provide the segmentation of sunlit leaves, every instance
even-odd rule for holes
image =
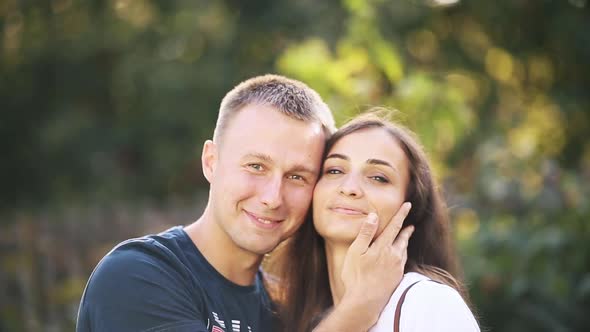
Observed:
[[[428,62],[433,61],[438,54],[439,50],[439,44],[437,36],[431,31],[426,29],[420,29],[409,34],[406,38],[406,46],[410,54],[414,57],[424,62]]]
[[[489,75],[495,79],[502,82],[508,82],[511,78],[513,74],[514,68],[514,62],[510,54],[505,51],[501,49],[495,48],[489,48],[486,53],[485,58],[485,63],[486,69]]]
[[[575,244],[586,249],[580,240],[582,234],[589,234],[576,219],[580,212],[587,220],[589,199],[590,145],[582,137],[587,136],[589,120],[587,113],[589,102],[581,87],[581,74],[577,69],[581,62],[564,63],[560,57],[566,54],[577,60],[587,47],[582,36],[578,46],[553,50],[547,46],[563,45],[563,41],[577,35],[573,26],[580,16],[572,15],[563,31],[554,21],[549,37],[542,35],[543,25],[535,23],[546,21],[555,15],[538,15],[541,9],[551,13],[555,6],[526,3],[503,3],[496,5],[453,3],[455,11],[428,13],[418,24],[415,3],[402,10],[397,4],[376,1],[343,1],[349,15],[347,28],[335,42],[315,37],[291,45],[279,58],[278,69],[317,87],[333,109],[339,123],[371,106],[384,106],[399,109],[397,119],[416,132],[426,147],[436,173],[448,189],[450,200],[460,202],[453,210],[453,220],[469,279],[474,282],[472,292],[482,311],[484,328],[487,323],[506,331],[521,331],[534,322],[535,326],[557,330],[579,325],[585,318],[578,312],[568,312],[568,297],[579,287],[586,289],[579,273],[570,270],[588,258],[587,250],[576,259],[560,261],[563,273],[548,265]],[[580,162],[571,168],[562,163],[565,157]],[[507,312],[503,308],[522,306],[522,310]],[[522,10],[514,16],[504,10]],[[414,15],[400,15],[407,9]],[[573,140],[583,144],[573,148]],[[577,83],[566,80],[566,76],[573,78]],[[501,17],[502,26],[494,21]],[[520,18],[512,23],[509,17]]]
[[[113,9],[119,18],[138,28],[143,28],[152,23],[155,18],[157,13],[150,0],[112,0],[111,3]]]
[[[358,65],[359,57],[354,55],[348,59],[340,60],[335,59],[325,42],[319,39],[309,39],[302,44],[289,46],[286,51],[283,57],[278,61],[277,65],[280,71],[288,75],[295,76],[306,82],[315,82],[314,87],[321,95],[328,95],[331,93],[338,93],[350,96],[351,90],[349,78],[352,72]],[[348,63],[357,64],[356,66],[348,67],[342,66]],[[360,65],[364,67],[366,60]]]
[[[566,126],[561,113],[557,105],[553,103],[544,95],[537,95],[523,110],[525,115],[519,125],[509,131],[509,145],[511,150],[515,156],[526,159],[538,154],[548,157],[553,157],[560,153],[565,143],[565,134]]]
[[[535,324],[533,330],[574,330],[585,321],[590,285],[587,271],[590,203],[590,101],[588,92],[590,47],[588,1],[416,1],[352,0],[312,2],[193,0],[70,0],[30,1],[4,0],[0,6],[0,109],[4,117],[0,123],[3,187],[0,204],[3,208],[63,205],[73,206],[81,201],[104,202],[109,200],[153,198],[158,203],[173,197],[190,197],[207,185],[199,171],[200,142],[210,136],[221,96],[243,78],[275,71],[304,81],[319,92],[333,110],[339,124],[371,106],[383,106],[399,110],[395,118],[415,131],[423,142],[452,208],[453,220],[471,291],[486,326],[503,331],[523,331]],[[75,300],[81,290],[79,279],[66,277],[50,287],[52,299],[63,304]],[[11,330],[19,330],[28,319],[6,309],[0,319]],[[93,255],[96,260],[113,245],[108,242]],[[15,259],[9,258],[0,265],[15,271]],[[83,227],[89,224],[86,218],[77,218]]]
[[[385,42],[384,40],[379,39],[374,41],[374,49],[371,44],[370,49],[375,53],[375,59],[379,67],[383,72],[392,84],[396,83],[402,79],[403,75],[403,67],[399,56],[393,44]]]

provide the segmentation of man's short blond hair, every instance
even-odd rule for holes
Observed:
[[[267,75],[259,76],[243,81],[226,94],[221,103],[213,138],[214,142],[218,145],[222,140],[223,134],[228,127],[231,120],[236,113],[247,105],[260,105],[269,106],[290,117],[307,122],[316,122],[322,124],[327,138],[336,130],[333,116],[329,108],[323,101],[318,93],[302,82],[277,75]]]

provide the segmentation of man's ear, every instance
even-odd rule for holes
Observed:
[[[202,164],[203,173],[205,177],[210,184],[212,182],[212,178],[214,173],[218,158],[218,150],[216,145],[212,140],[207,140],[204,144],[201,158]]]

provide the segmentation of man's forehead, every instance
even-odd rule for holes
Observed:
[[[323,126],[320,120],[310,118],[306,120],[299,118],[294,115],[289,115],[270,104],[260,103],[251,103],[243,106],[233,117],[232,122],[236,122],[237,127],[250,124],[251,125],[270,130],[276,129],[279,126],[308,126],[316,131],[323,131]]]

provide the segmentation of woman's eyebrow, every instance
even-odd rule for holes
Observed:
[[[386,161],[379,159],[369,159],[365,162],[368,164],[375,165],[381,165],[386,166],[392,168],[395,172],[399,172],[398,171],[393,165]]]
[[[345,160],[349,161],[351,159],[345,155],[337,153],[332,153],[334,154],[330,154],[324,159],[331,159],[333,158]]]

